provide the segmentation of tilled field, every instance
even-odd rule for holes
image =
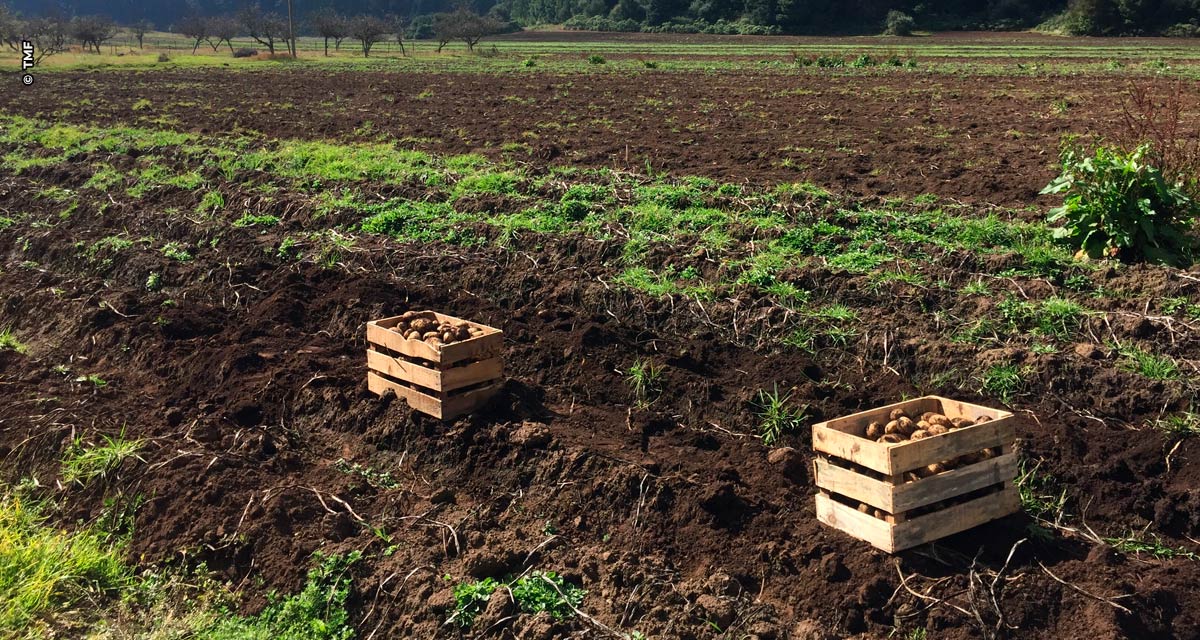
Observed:
[[[254,72],[252,81],[243,73],[216,69],[149,72],[60,73],[29,91],[0,95],[0,111],[72,122],[141,123],[199,132],[246,132],[271,138],[397,140],[406,146],[444,154],[478,152],[537,165],[584,166],[705,176],[729,182],[810,182],[845,193],[874,196],[933,194],[973,202],[1027,206],[1054,174],[1059,140],[1065,134],[1110,129],[1121,118],[1120,98],[1130,81],[1122,76],[1066,77],[961,76],[919,72],[758,74],[739,72],[700,74],[668,72],[545,74],[398,73],[367,71],[324,71],[308,69]],[[88,105],[72,107],[82,95]]]
[[[1197,303],[1198,272],[1141,265],[1101,267],[1074,281],[1020,271],[1028,256],[925,247],[917,272],[925,283],[876,286],[868,275],[805,260],[777,278],[857,312],[857,334],[807,351],[782,344],[797,312],[739,286],[712,299],[651,295],[616,285],[624,243],[620,234],[529,233],[503,238],[484,224],[469,225],[479,244],[405,243],[357,233],[352,211],[319,212],[314,194],[339,185],[296,184],[259,174],[196,169],[225,204],[205,214],[197,190],[163,185],[143,193],[88,185],[101,166],[134,168],[144,152],[93,150],[0,177],[1,322],[29,346],[27,354],[0,350],[0,452],[8,482],[32,476],[53,489],[64,449],[74,436],[123,433],[148,444],[104,483],[55,489],[67,523],[95,519],[114,495],[142,495],[128,557],[143,566],[207,566],[250,593],[247,611],[263,605],[251,583],[291,593],[301,584],[312,552],[362,550],[351,610],[360,637],[604,637],[637,630],[652,638],[880,638],[924,628],[931,638],[1194,638],[1200,631],[1200,570],[1188,555],[1200,530],[1196,440],[1166,435],[1147,423],[1192,408],[1199,340],[1195,320],[1160,307],[1166,297]],[[149,126],[147,116],[203,136],[241,127],[274,138],[418,137],[417,147],[441,153],[481,150],[498,159],[503,142],[529,141],[534,176],[548,163],[663,169],[755,184],[804,179],[851,193],[845,200],[796,199],[784,211],[821,220],[878,202],[851,194],[934,194],[969,202],[1028,203],[1049,176],[1059,134],[1112,116],[1112,79],[973,80],[937,77],[915,86],[908,77],[649,76],[512,77],[287,71],[250,76],[217,70],[59,75],[37,85],[35,100],[0,99],[5,114],[50,115],[65,122]],[[759,391],[777,389],[806,411],[806,424],[930,392],[1003,407],[973,376],[997,362],[1021,367],[1025,381],[1007,399],[1017,416],[1021,456],[1047,485],[1032,492],[1050,501],[1064,489],[1063,509],[1035,520],[1025,513],[894,557],[815,522],[808,430],[800,428],[769,449],[756,436]],[[410,309],[432,309],[504,329],[508,381],[485,411],[444,425],[366,391],[364,323]],[[996,312],[1000,295],[963,295],[963,288],[981,279],[1021,300],[1081,299],[1092,309],[1055,349],[953,339],[950,318],[985,318]],[[530,568],[554,570],[588,591],[580,618],[517,615],[503,598],[493,598],[468,631],[448,623],[457,581],[518,574]],[[1177,362],[1182,375],[1153,382],[1127,367],[1119,346],[1145,344]],[[694,240],[654,246],[648,259],[712,272],[723,262]],[[639,405],[622,372],[641,357],[661,363],[663,393]],[[327,256],[304,244],[285,252],[287,237],[332,229],[354,239]],[[348,185],[363,193],[421,200],[422,192],[366,178]],[[812,146],[819,161],[806,170],[778,168],[783,147]],[[162,148],[154,163],[183,174],[195,157]],[[1048,112],[1052,96],[1071,96],[1082,108],[1067,121]],[[242,215],[277,215],[279,225],[265,229],[234,223]],[[1176,556],[1133,551],[1128,540],[1153,540]],[[8,144],[3,153],[39,157],[52,151]],[[187,250],[187,260],[167,256],[162,243]],[[91,96],[87,108],[64,108],[78,95]],[[149,115],[130,106],[142,97],[154,103]],[[340,105],[329,112],[304,96]],[[114,235],[132,240],[112,251]]]

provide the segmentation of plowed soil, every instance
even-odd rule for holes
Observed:
[[[454,582],[546,567],[589,590],[582,608],[600,624],[657,638],[880,638],[924,627],[932,638],[1194,638],[1200,635],[1200,572],[1193,560],[1118,553],[1062,531],[1045,538],[1021,515],[891,557],[815,522],[808,430],[801,429],[772,450],[755,438],[757,391],[774,385],[808,408],[807,424],[930,391],[998,407],[998,399],[949,386],[915,384],[928,374],[1001,359],[1035,366],[1039,377],[1016,403],[1022,454],[1071,488],[1070,511],[1105,536],[1137,531],[1187,550],[1200,532],[1200,441],[1168,442],[1145,421],[1191,402],[1181,381],[1151,383],[1114,365],[1115,354],[1102,347],[1048,355],[1009,349],[982,352],[949,340],[913,307],[973,312],[951,287],[915,290],[904,300],[872,291],[863,277],[806,265],[789,278],[862,310],[860,349],[814,357],[778,346],[771,332],[785,312],[744,295],[703,307],[649,298],[609,286],[620,243],[538,236],[508,248],[402,244],[365,237],[332,268],[280,259],[273,250],[284,235],[326,226],[284,194],[249,211],[282,215],[282,226],[260,235],[163,211],[194,208],[190,195],[166,188],[140,201],[96,197],[50,228],[0,232],[0,320],[30,345],[29,353],[0,352],[0,453],[6,478],[56,479],[62,448],[83,429],[124,430],[149,445],[119,471],[122,490],[144,494],[129,558],[143,564],[203,562],[235,582],[295,591],[313,551],[363,549],[372,559],[357,566],[353,616],[362,638],[507,637],[607,637],[597,623],[513,617],[497,598],[468,632],[446,624]],[[830,78],[737,75],[514,77],[279,71],[253,76],[215,70],[57,75],[21,97],[0,95],[0,111],[44,116],[77,95],[90,95],[93,105],[60,114],[67,122],[136,123],[147,115],[130,107],[141,96],[154,101],[152,116],[200,133],[252,128],[269,137],[352,138],[363,124],[437,152],[498,151],[502,143],[531,139],[531,163],[641,166],[755,182],[797,179],[872,194],[935,192],[965,200],[1029,203],[1049,176],[1059,134],[1113,115],[1110,79]],[[365,390],[364,323],[409,309],[434,309],[504,329],[507,382],[492,403],[475,415],[442,424]],[[1147,316],[1139,301],[1169,295],[1196,296],[1196,274],[1137,265],[1095,276],[1106,288],[1125,291],[1086,331],[1118,340],[1157,338],[1165,354],[1195,360],[1199,340],[1194,329]],[[0,173],[0,210],[54,217],[54,206],[34,194],[49,185],[79,190],[98,163],[126,160],[97,153],[55,169]],[[99,268],[77,252],[118,230],[202,247],[191,262],[168,262],[156,248],[136,243]],[[664,394],[640,409],[620,372],[640,356],[664,363]],[[964,284],[963,274],[999,270],[993,258],[932,255],[922,275]],[[94,518],[103,506],[105,486],[66,493],[72,521]],[[381,487],[339,469],[338,460],[389,471],[397,486]],[[1083,107],[1068,120],[1050,114],[1051,99],[1070,95]],[[1032,296],[1054,288],[1042,279],[1015,279]],[[162,272],[162,291],[147,292],[146,272]],[[224,184],[222,190],[254,203],[242,185]],[[788,171],[776,166],[786,156],[811,166]],[[335,113],[316,107],[311,98],[337,100]],[[90,373],[108,382],[100,388],[76,378]],[[390,544],[359,523],[384,528]]]
[[[674,73],[488,74],[305,70],[256,71],[252,82],[242,73],[216,69],[155,72],[67,73],[48,75],[28,91],[0,94],[0,111],[77,122],[169,124],[174,128],[197,132],[249,131],[275,138],[358,139],[380,136],[416,148],[446,154],[481,152],[498,158],[506,144],[520,144],[508,157],[533,164],[601,167],[705,176],[732,182],[810,182],[842,193],[872,196],[908,196],[931,193],[964,201],[1023,206],[1038,200],[1038,192],[1053,176],[1061,136],[1110,129],[1121,117],[1120,95],[1129,83],[1122,77],[977,77],[915,72],[831,74]],[[88,96],[87,108],[62,109],[79,96]],[[133,107],[143,97],[152,104]]]

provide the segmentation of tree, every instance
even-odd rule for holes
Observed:
[[[439,14],[435,17],[434,24],[435,36],[439,42],[438,53],[451,40],[459,39],[463,40],[471,51],[478,42],[487,36],[500,33],[504,30],[504,26],[500,21],[490,17],[485,17],[463,8],[450,13]]]
[[[913,18],[907,14],[894,10],[888,12],[885,22],[885,28],[884,35],[899,36],[911,36],[915,27],[915,22]]]
[[[395,15],[390,15],[385,19],[390,25],[397,44],[401,50],[402,55],[407,55],[404,43],[404,38],[407,26],[404,19]]]
[[[21,31],[23,30],[24,26],[17,13],[13,11],[6,5],[0,3],[0,40],[9,47],[12,51],[16,52],[20,50]]]
[[[199,44],[207,39],[209,35],[209,20],[205,17],[201,15],[193,13],[185,16],[175,23],[173,30],[193,40],[194,44],[193,49],[193,55],[198,48]]]
[[[328,52],[330,38],[335,41],[335,50],[340,50],[340,43],[348,34],[349,27],[347,18],[331,9],[324,9],[311,15],[308,21],[318,35],[324,39],[325,56],[329,56]]]
[[[69,27],[71,37],[80,42],[81,46],[86,50],[94,49],[98,55],[101,51],[101,44],[115,36],[117,29],[113,20],[107,16],[93,15],[91,16],[80,16],[71,20]]]
[[[287,36],[288,29],[286,19],[274,13],[265,13],[256,5],[251,5],[242,10],[237,17],[249,36],[267,48],[270,54],[274,55],[277,42],[283,42],[288,45]]]
[[[44,58],[67,50],[69,21],[60,15],[52,14],[41,17],[27,20],[20,23],[20,28],[18,40],[27,40],[33,43],[35,51],[35,64],[39,64]]]
[[[370,50],[374,44],[385,39],[391,28],[387,22],[377,17],[368,15],[359,15],[350,20],[349,32],[351,36],[360,42],[364,57],[368,57]]]
[[[129,25],[129,29],[137,40],[138,41],[139,49],[143,48],[143,42],[145,34],[154,28],[152,23],[147,20],[143,19],[135,22]]]
[[[231,40],[238,35],[241,28],[241,24],[237,19],[230,16],[216,16],[208,19],[208,26],[206,40],[212,48],[215,53],[222,41],[228,45],[231,53],[233,53],[233,49]]]
[[[645,17],[645,11],[641,4],[635,0],[618,0],[609,13],[609,17],[615,20],[631,20],[641,22]]]

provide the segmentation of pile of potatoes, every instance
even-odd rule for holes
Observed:
[[[974,420],[964,417],[949,418],[945,415],[933,412],[925,412],[915,419],[902,409],[895,409],[890,412],[888,422],[874,421],[869,423],[861,435],[866,438],[883,444],[895,444],[928,438],[989,421],[990,417],[980,416]],[[945,472],[955,468],[989,459],[999,455],[999,448],[991,448],[936,463],[905,473],[905,479],[911,481]]]
[[[399,322],[391,329],[401,334],[408,340],[421,340],[433,346],[437,346],[461,341],[483,335],[484,330],[462,321],[448,322],[439,322],[432,312],[407,311],[399,316]]]

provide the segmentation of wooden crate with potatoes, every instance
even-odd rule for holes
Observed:
[[[390,390],[403,399],[414,409],[440,419],[451,419],[471,412],[483,405],[498,389],[503,380],[503,332],[495,328],[431,311],[410,311],[400,315],[367,323],[367,340],[368,388],[380,396]]]
[[[818,520],[890,553],[931,542],[1019,511],[1019,497],[1013,481],[1017,472],[1014,420],[1012,413],[935,396],[926,396],[819,423],[813,426],[814,476],[819,492],[815,499]]]

